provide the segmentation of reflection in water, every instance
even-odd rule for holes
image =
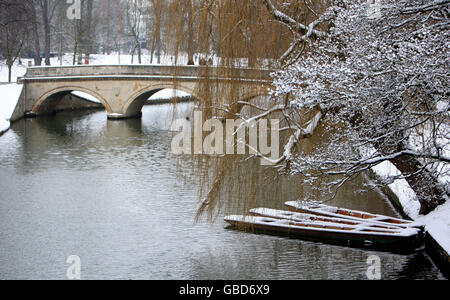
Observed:
[[[245,237],[236,237],[241,243],[234,242],[228,247],[209,251],[200,257],[191,258],[194,262],[193,279],[211,278],[222,279],[234,278],[238,280],[245,279],[257,280],[274,279],[278,280],[289,279],[309,280],[316,279],[324,280],[329,279],[335,280],[366,279],[367,263],[368,256],[375,255],[380,256],[383,275],[383,279],[419,279],[423,278],[434,279],[441,278],[439,273],[434,274],[423,271],[424,265],[427,270],[433,269],[432,263],[421,250],[407,259],[403,256],[390,253],[373,251],[311,242],[293,240],[257,235],[252,235]],[[251,257],[242,253],[254,253]],[[414,266],[420,265],[419,270]]]
[[[365,278],[368,256],[375,254],[381,257],[383,279],[406,278],[442,278],[441,274],[423,250],[410,254],[379,252],[277,237],[244,233],[226,229],[220,217],[216,223],[194,222],[198,206],[198,177],[185,178],[178,175],[181,167],[187,175],[192,168],[188,158],[183,164],[169,152],[172,133],[168,131],[172,114],[167,106],[144,107],[144,119],[115,122],[107,121],[105,112],[84,113],[80,112],[60,113],[53,117],[18,121],[0,140],[0,279],[65,279],[67,267],[66,257],[77,254],[82,260],[82,279],[336,279]],[[286,198],[295,193],[295,197],[309,191],[295,180],[287,181],[282,180],[273,186],[279,186],[278,191],[261,183],[252,187],[258,195],[257,205],[272,207],[280,206],[272,200],[280,190]],[[393,213],[389,206],[377,192],[362,197],[351,192],[351,185],[336,201],[344,206],[357,208],[366,207],[375,212]],[[191,113],[192,105],[185,104],[176,116],[185,117]],[[253,163],[236,160],[242,172]]]

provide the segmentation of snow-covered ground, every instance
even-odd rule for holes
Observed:
[[[0,134],[4,133],[5,132],[9,129],[10,125],[10,122],[6,120],[2,119],[0,119]]]
[[[420,206],[415,193],[408,184],[405,179],[400,179],[389,185],[389,187],[399,200],[405,213],[419,224],[424,225],[426,230],[441,247],[450,255],[450,202],[448,201],[426,216],[419,215]],[[379,176],[382,177],[388,177],[398,175],[399,173],[398,169],[392,164],[386,161],[371,169]]]
[[[76,96],[84,99],[88,101],[96,103],[100,103],[100,101],[96,98],[92,96],[89,94],[83,92],[77,91],[73,91],[75,92],[70,93]]]
[[[9,121],[13,113],[22,91],[22,86],[15,83],[11,83],[13,84],[8,84],[0,85],[0,134],[8,130],[10,125]]]
[[[405,214],[413,220],[423,225],[428,232],[443,248],[450,255],[450,205],[449,201],[435,210],[427,216],[420,215],[420,204],[415,193],[405,179],[397,179],[388,186],[397,197]],[[386,179],[401,175],[400,171],[389,161],[385,161],[372,168],[372,171],[381,178]],[[438,179],[441,183],[448,186],[450,182],[449,174],[448,170],[450,167],[442,163],[435,169],[441,171],[440,175]],[[419,151],[423,141],[419,136],[412,134],[410,136],[410,143],[413,148]],[[443,155],[450,156],[450,151],[448,143],[444,141],[438,141],[442,143]],[[360,150],[362,155],[370,155],[376,151],[373,147],[367,147]],[[446,125],[442,123],[441,130],[445,132],[450,132]],[[427,136],[426,131],[420,137]],[[448,136],[448,134],[443,134],[443,136]]]
[[[131,55],[120,55],[116,53],[110,55],[94,54],[91,55],[89,63],[91,65],[113,65],[122,64],[126,65],[135,64],[139,64],[137,56],[132,57]],[[12,70],[12,81],[16,83],[17,77],[24,76],[29,62],[34,63],[33,59],[21,59],[21,61],[16,61]],[[65,54],[60,62],[59,57],[52,57],[50,60],[52,66],[71,66],[73,62],[73,56],[69,54]],[[8,82],[8,68],[5,60],[0,60],[0,82]],[[175,59],[173,56],[163,55],[161,58],[161,65],[169,65],[174,63]],[[187,55],[180,55],[177,62],[179,65],[187,65]],[[150,56],[144,54],[142,57],[142,64],[149,65],[151,64]],[[156,65],[157,60],[156,56],[152,63]]]
[[[422,216],[416,219],[420,223],[425,224],[426,228],[428,232],[443,249],[450,255],[450,203],[448,200],[446,203],[438,207],[436,210],[425,216]]]

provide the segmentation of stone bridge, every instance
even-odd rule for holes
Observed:
[[[191,94],[200,104],[206,100],[201,98],[200,86],[208,85],[211,97],[225,98],[230,96],[227,87],[235,85],[233,97],[242,100],[247,100],[260,95],[266,95],[271,83],[270,78],[270,70],[235,68],[220,68],[205,66],[155,66],[133,65],[115,65],[113,66],[79,66],[57,67],[36,67],[28,68],[26,74],[18,79],[18,83],[24,84],[20,105],[22,114],[32,116],[51,113],[55,111],[59,103],[73,91],[80,91],[91,95],[99,100],[106,109],[109,119],[122,119],[140,116],[143,105],[154,93],[167,88],[180,90]]]

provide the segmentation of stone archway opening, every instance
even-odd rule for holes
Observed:
[[[125,118],[142,117],[143,115],[143,108],[147,106],[146,112],[152,111],[148,107],[157,105],[170,104],[178,106],[178,104],[184,103],[192,103],[196,101],[195,95],[189,89],[174,87],[158,86],[156,87],[150,87],[140,91],[131,97],[127,103],[125,104],[123,109],[124,113],[122,116],[117,116],[117,119]],[[168,117],[164,115],[159,116],[152,116],[155,117]],[[114,120],[114,116],[108,116]]]
[[[178,102],[176,103],[185,102],[193,102],[194,98],[192,94],[176,89],[163,89],[155,93],[150,97],[148,99],[145,105],[149,105],[163,103],[167,103]]]
[[[152,95],[145,103],[142,109],[142,121],[145,127],[149,127],[155,129],[166,130],[170,131],[175,120],[180,119],[192,120],[196,103],[193,95],[183,91],[174,89],[164,89]]]
[[[77,88],[68,88],[64,89],[51,91],[41,96],[34,106],[32,110],[28,115],[29,116],[45,115],[54,114],[60,111],[80,110],[95,109],[104,110],[108,111],[109,107],[107,103],[96,94],[86,90]]]

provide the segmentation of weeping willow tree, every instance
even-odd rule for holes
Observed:
[[[202,110],[204,120],[218,116],[245,120],[281,119],[281,145],[285,145],[282,156],[273,162],[275,167],[261,167],[258,159],[264,155],[257,152],[242,156],[197,156],[180,158],[180,164],[191,164],[188,169],[192,170],[193,174],[185,174],[187,179],[194,176],[200,189],[201,203],[198,216],[217,216],[221,209],[246,211],[257,204],[259,198],[265,194],[273,198],[273,202],[281,204],[285,200],[293,200],[295,195],[287,199],[285,182],[279,177],[280,173],[289,174],[290,156],[296,151],[307,150],[308,146],[298,145],[299,139],[311,137],[313,132],[319,127],[322,113],[319,109],[297,109],[290,107],[290,97],[266,97],[254,99],[240,99],[242,93],[242,85],[237,70],[241,68],[250,68],[256,70],[279,70],[291,64],[307,53],[317,40],[324,36],[330,25],[327,9],[330,1],[292,0],[288,1],[274,0],[173,0],[160,2],[153,0],[160,12],[162,4],[167,13],[167,22],[165,26],[165,49],[173,55],[173,63],[206,66],[201,71],[197,94],[200,99],[198,109]],[[229,80],[225,83],[217,84],[211,78],[218,73]],[[301,178],[298,176],[293,178],[295,188]],[[208,66],[215,66],[213,71]]]

